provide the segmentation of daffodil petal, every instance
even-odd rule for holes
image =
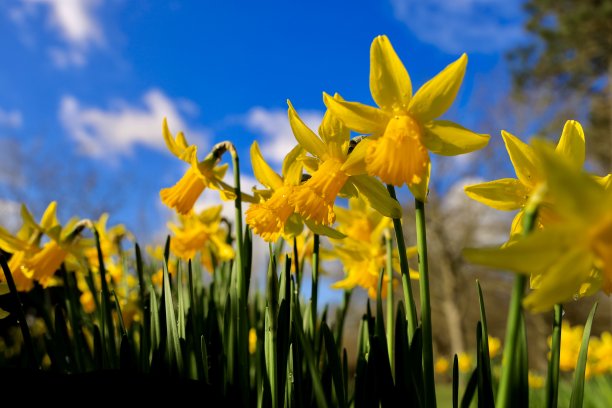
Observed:
[[[268,188],[275,190],[283,186],[283,181],[279,175],[266,163],[262,155],[257,142],[254,141],[250,150],[251,162],[254,174],[258,181]]]
[[[503,269],[507,269],[526,275],[540,273],[550,266],[571,247],[575,244],[575,231],[569,228],[554,227],[532,233],[510,245],[499,248],[465,249],[463,253],[464,257],[473,263]]]
[[[326,236],[333,239],[342,239],[346,237],[346,235],[340,232],[335,229],[321,224],[317,224],[309,220],[304,220],[304,222],[308,227],[312,231],[316,234]]]
[[[579,168],[583,166],[585,159],[585,137],[583,129],[579,122],[572,120],[568,120],[565,124],[560,139],[556,148],[556,153],[566,157]]]
[[[549,193],[555,197],[555,208],[560,214],[569,218],[578,216],[588,220],[597,219],[602,212],[607,210],[611,204],[612,194],[606,194],[604,187],[586,173],[577,171],[573,163],[567,158],[556,154],[550,147],[548,143],[541,141],[534,141],[533,148],[541,161],[546,177]]]
[[[599,184],[606,190],[608,190],[612,188],[612,174],[609,174],[605,176],[593,176],[594,180]]]
[[[488,182],[466,186],[464,188],[466,195],[474,200],[482,203],[497,210],[510,211],[516,210],[520,208],[525,204],[527,195],[529,194],[529,190],[517,179],[506,178]]]
[[[43,215],[41,219],[41,223],[40,224],[43,229],[47,229],[58,223],[56,214],[57,210],[57,201],[52,201],[48,206]]]
[[[445,113],[452,104],[457,94],[462,82],[465,73],[467,62],[467,55],[463,54],[459,59],[449,65],[442,71],[419,89],[410,102],[409,109],[410,114],[416,117],[423,123],[429,122]]]
[[[502,137],[514,168],[518,179],[528,186],[534,187],[541,180],[541,175],[537,168],[536,162],[537,160],[532,148],[513,135],[505,131],[502,131]]]
[[[303,165],[302,161],[299,159],[304,156],[305,152],[303,148],[298,144],[286,155],[283,161],[282,168],[283,179],[285,184],[292,185],[296,185],[300,184],[302,175]]]
[[[360,194],[367,200],[371,207],[387,217],[399,219],[402,215],[402,210],[400,205],[397,200],[393,199],[381,182],[370,176],[364,175],[360,175],[358,176],[351,176],[349,179],[357,188]]]
[[[358,143],[348,156],[346,160],[341,168],[341,170],[350,175],[358,175],[367,173],[365,159],[367,151],[368,145],[370,142],[366,137]]]
[[[387,36],[383,35],[375,38],[371,45],[370,56],[370,88],[373,98],[379,107],[386,111],[391,112],[400,109],[406,111],[410,102],[412,95],[412,87],[409,75],[403,64],[392,46]]]
[[[336,100],[324,92],[324,102],[327,108],[345,124],[350,129],[359,133],[378,135],[383,133],[391,116],[380,109],[362,104],[357,102],[349,102],[341,100]]]
[[[339,118],[334,115],[330,110],[327,110],[319,127],[319,135],[328,147],[328,150],[333,150],[333,155],[338,158],[342,158],[346,153],[346,149],[342,148],[347,145],[350,139],[350,131]],[[339,101],[343,101],[340,95],[336,93],[333,98]]]
[[[344,198],[359,196],[358,195],[358,191],[354,185],[349,181],[347,181],[341,189],[338,195]]]
[[[423,142],[427,149],[434,153],[447,156],[451,156],[468,153],[482,148],[486,146],[489,140],[490,136],[486,134],[479,134],[465,128],[453,122],[442,120],[436,120],[424,126],[424,137]]]
[[[322,158],[326,157],[327,150],[325,145],[319,137],[302,121],[289,100],[287,100],[288,106],[288,115],[290,124],[294,135],[299,144],[307,151],[317,157]]]
[[[1,320],[9,316],[10,314],[10,313],[1,308],[0,309],[0,320]]]
[[[561,255],[557,260],[541,277],[538,282],[538,287],[522,300],[525,307],[535,312],[541,312],[550,310],[554,305],[573,299],[573,297],[578,295],[578,291],[584,282],[588,282],[593,263],[593,258],[589,251],[586,251],[581,248],[576,248]]]
[[[14,236],[4,228],[0,227],[0,248],[7,252],[14,253],[18,251],[23,251],[27,250],[28,246],[27,242],[25,242]]]

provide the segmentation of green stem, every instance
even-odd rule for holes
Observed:
[[[312,321],[313,339],[317,337],[315,335],[316,331],[317,315],[318,291],[319,260],[319,234],[314,234],[313,252],[312,265],[312,279],[311,302],[311,315]]]
[[[551,349],[551,355],[548,368],[546,387],[546,407],[557,407],[558,403],[559,364],[560,358],[561,331],[563,311],[563,308],[561,304],[554,305],[554,316]]]
[[[0,251],[0,263],[14,303],[17,316],[17,323],[19,324],[30,365],[32,369],[38,369],[38,358],[37,358],[33,342],[30,334],[22,304],[10,269],[7,262],[4,254]]]
[[[299,288],[301,284],[301,270],[300,265],[299,256],[296,237],[294,235],[293,240],[293,262],[295,270],[296,279],[296,283],[299,293]]]
[[[338,324],[337,329],[336,342],[338,346],[338,351],[341,352],[343,347],[342,346],[344,328],[344,324],[348,310],[352,293],[352,290],[345,290],[343,295],[343,299],[341,308],[341,312],[339,313]]]
[[[392,248],[392,241],[390,237],[387,233],[385,233],[386,259],[386,266],[388,281],[386,305],[387,307],[387,319],[386,328],[387,346],[391,368],[391,371],[394,372],[393,367],[394,363],[393,352],[393,341],[395,329],[394,328],[394,307],[393,284]]]
[[[425,214],[424,203],[415,198],[416,222],[416,231],[419,271],[419,280],[421,307],[421,323],[423,338],[423,371],[425,390],[425,402],[424,406],[431,407],[436,407],[436,401],[434,371],[433,346],[431,315],[429,283],[427,248]]]
[[[417,319],[416,308],[411,285],[407,255],[401,219],[393,219],[394,230],[396,237],[399,255],[402,282],[403,296],[407,308],[408,336],[410,342],[417,326]],[[387,189],[391,197],[397,200],[395,190],[391,184],[387,185]]]
[[[242,214],[242,204],[240,178],[239,157],[233,145],[229,149],[232,159],[234,174],[234,181],[236,193],[235,204],[235,215],[236,253],[236,264],[235,268],[236,282],[237,311],[236,312],[238,337],[237,335],[238,359],[239,363],[242,367],[239,368],[239,379],[241,390],[241,397],[244,406],[248,406],[249,375],[248,332],[248,315],[247,302],[248,292],[246,271],[243,266],[244,246]]]
[[[527,277],[520,274],[515,277],[508,313],[506,333],[502,361],[502,371],[498,389],[496,404],[498,408],[505,408],[510,406],[513,371],[513,361],[515,352],[517,351],[522,311],[521,304]],[[537,213],[537,208],[525,210],[523,235],[529,234],[532,230],[534,226]]]

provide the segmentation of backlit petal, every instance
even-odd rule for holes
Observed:
[[[541,180],[541,176],[536,166],[536,158],[532,148],[513,135],[505,131],[502,131],[502,137],[518,178],[520,180],[527,186],[533,187]]]
[[[258,181],[268,188],[275,190],[279,188],[283,185],[283,181],[279,175],[266,163],[262,155],[257,142],[254,141],[250,150],[251,162],[254,174]]]
[[[410,114],[416,117],[423,123],[429,122],[445,113],[452,104],[457,94],[462,82],[465,73],[467,62],[467,55],[463,54],[459,59],[449,65],[437,75],[421,87],[414,96],[410,103],[409,110]]]
[[[412,96],[412,87],[409,75],[401,61],[392,46],[387,36],[382,35],[375,38],[371,45],[370,56],[370,88],[372,96],[376,103],[384,110],[391,112],[401,110],[406,112]]]
[[[525,204],[529,191],[518,179],[514,179],[506,178],[488,182],[466,186],[464,188],[467,195],[472,199],[488,206],[499,210],[510,211],[521,208]]]
[[[366,134],[379,135],[383,133],[391,116],[380,109],[362,104],[357,102],[349,102],[335,99],[324,92],[324,102],[327,108],[345,124],[350,129],[356,132]]]
[[[366,175],[362,175],[358,176],[353,176],[349,179],[357,188],[359,192],[368,202],[371,207],[387,217],[399,219],[402,215],[402,210],[398,201],[392,198],[383,184],[374,178]]]
[[[455,123],[448,121],[438,120],[440,121],[434,121],[424,127],[424,133],[423,142],[427,149],[434,153],[447,156],[451,156],[468,153],[482,148],[486,146],[489,140],[490,136],[486,134],[479,134],[465,128]]]
[[[579,122],[572,120],[568,120],[564,126],[563,131],[555,151],[556,153],[566,157],[579,168],[583,166],[585,159],[585,137],[583,129]]]
[[[287,100],[288,106],[288,115],[290,124],[294,135],[299,144],[307,151],[313,155],[320,158],[325,158],[327,153],[326,147],[322,140],[302,121],[289,100]]]

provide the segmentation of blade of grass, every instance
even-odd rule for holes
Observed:
[[[480,325],[481,347],[476,349],[481,357],[481,378],[479,378],[479,404],[482,402],[486,406],[490,406],[494,405],[493,387],[491,370],[490,355],[488,337],[488,330],[486,314],[484,300],[480,283],[477,279],[476,281],[480,310]]]
[[[557,303],[554,307],[553,325],[550,358],[547,373],[545,401],[545,406],[548,408],[556,408],[558,405],[559,381],[560,348],[561,342],[561,331],[563,315],[563,306]]]
[[[338,405],[339,407],[343,407],[347,406],[346,395],[343,378],[344,378],[340,358],[338,354],[337,345],[336,345],[332,334],[327,325],[323,323],[321,328],[325,343],[325,347],[330,368]]]
[[[589,314],[584,328],[582,340],[578,358],[575,370],[572,390],[570,402],[570,408],[580,408],[583,406],[584,392],[585,372],[587,360],[589,342],[593,319],[599,302],[595,302],[592,307]]]
[[[183,358],[180,345],[176,318],[175,316],[172,295],[170,287],[168,270],[166,261],[163,264],[163,281],[162,296],[164,299],[164,306],[166,325],[166,332],[168,339],[166,349],[166,360],[169,368],[172,369],[175,364],[179,374],[183,375]]]

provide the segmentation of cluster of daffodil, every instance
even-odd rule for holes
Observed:
[[[612,334],[608,331],[604,331],[598,336],[592,336],[589,341],[588,355],[585,374],[587,378],[598,376],[612,375]],[[569,323],[563,322],[563,335],[561,339],[560,366],[561,371],[570,372],[575,370],[578,360],[583,335],[584,327],[580,325],[570,326]],[[549,344],[551,343],[551,339],[549,339]]]
[[[376,106],[347,101],[338,94],[322,93],[326,112],[317,131],[308,127],[288,100],[288,120],[296,143],[283,160],[280,175],[267,163],[256,141],[250,147],[251,167],[260,186],[247,193],[241,190],[239,157],[232,142],[217,143],[202,160],[181,131],[173,136],[165,119],[161,132],[170,152],[189,166],[176,185],[160,190],[161,202],[176,211],[166,246],[147,248],[154,267],[144,267],[138,245],[131,263],[122,251],[121,240],[131,237],[122,225],[108,228],[106,214],[96,222],[74,219],[62,227],[57,220],[55,202],[46,210],[39,224],[23,206],[23,227],[14,235],[0,228],[0,249],[12,255],[2,270],[12,272],[0,281],[0,294],[26,292],[38,285],[65,285],[68,298],[78,292],[80,308],[90,317],[82,329],[82,314],[72,298],[66,302],[70,328],[63,337],[88,350],[73,350],[56,341],[53,366],[69,369],[135,367],[147,373],[164,365],[167,372],[204,380],[236,404],[281,406],[299,398],[305,404],[348,406],[350,400],[369,405],[390,405],[399,394],[420,406],[436,406],[435,372],[445,375],[452,364],[445,357],[434,361],[425,216],[431,173],[430,153],[453,157],[486,147],[489,137],[440,118],[450,108],[460,88],[468,62],[465,53],[413,93],[411,78],[387,37],[379,35],[371,44],[369,87]],[[572,401],[582,401],[585,369],[587,376],[610,371],[610,333],[592,341],[588,354],[583,345],[590,332],[593,311],[582,334],[562,324],[561,303],[612,289],[612,176],[598,177],[584,172],[585,138],[580,123],[568,120],[556,148],[537,141],[530,146],[508,132],[501,132],[517,177],[467,186],[466,195],[497,210],[517,211],[507,242],[502,247],[465,250],[465,257],[473,262],[517,272],[508,318],[503,358],[498,358],[502,341],[488,335],[484,305],[479,285],[480,316],[475,353],[454,355],[452,385],[458,387],[458,372],[471,373],[461,406],[467,406],[478,388],[479,405],[503,407],[526,404],[527,384],[534,388],[546,386],[547,406],[556,406],[559,368],[565,369],[568,358],[576,363]],[[546,379],[528,371],[522,306],[533,311],[555,310],[549,369]],[[350,293],[354,287],[362,287],[376,303],[376,318],[368,307],[359,330],[354,396],[349,398],[346,352],[341,364],[342,330]],[[340,259],[346,276],[331,286],[345,291],[345,299],[332,332],[317,306],[319,263],[322,258]],[[271,245],[267,295],[250,303],[252,232]],[[416,247],[405,246],[401,207],[394,189],[406,185],[415,199]],[[195,203],[206,188],[217,190],[222,200],[234,200],[235,216],[232,222],[222,216],[222,205],[198,209]],[[311,300],[306,308],[300,303],[301,271],[308,258],[312,277]],[[275,273],[284,241],[291,247],[280,280]],[[502,364],[498,391],[494,397],[491,359]],[[232,157],[234,184],[223,181],[230,165],[221,163],[227,151]],[[410,279],[418,280],[420,305],[418,316]],[[403,299],[395,304],[393,289],[397,280],[401,281]],[[209,271],[213,283],[206,289],[198,271]],[[67,327],[62,310],[55,309],[55,325]],[[23,318],[20,327],[26,345],[32,344]],[[409,269],[408,258],[417,254],[418,272]],[[531,292],[522,299],[527,275],[530,279]],[[244,215],[248,229],[242,228],[242,203],[249,203]],[[320,246],[321,235],[331,240],[329,249]],[[348,199],[348,208],[337,204],[338,198]],[[30,345],[30,361],[40,363]],[[86,227],[94,232],[93,238],[81,233]],[[382,298],[386,299],[386,322],[382,310]],[[373,397],[366,393],[376,382]],[[565,349],[577,350],[569,358]]]

